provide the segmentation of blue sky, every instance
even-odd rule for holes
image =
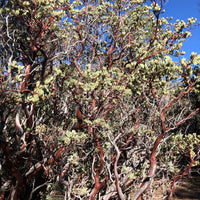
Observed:
[[[178,19],[183,20],[187,23],[187,19],[193,17],[198,19],[196,20],[200,22],[200,0],[167,0],[167,4],[166,2],[164,6],[165,12],[165,13],[161,15],[162,18],[162,16],[166,17],[166,16],[170,17],[172,16],[173,17],[173,21],[175,21]],[[191,52],[198,52],[196,53],[200,54],[200,26],[199,26],[193,30],[191,30],[192,35],[183,45],[182,49],[186,52],[185,57],[188,58],[189,58]]]

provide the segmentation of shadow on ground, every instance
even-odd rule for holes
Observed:
[[[179,199],[186,200],[200,200],[200,175],[196,176],[195,176],[187,178],[183,178],[178,185],[175,190],[174,193],[172,200],[181,200]]]

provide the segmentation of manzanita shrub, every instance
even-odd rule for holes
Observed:
[[[72,0],[2,0],[0,11],[0,47],[1,51],[0,66],[0,150],[1,199],[17,200],[32,199],[100,199],[104,200],[113,199],[135,199],[170,198],[174,190],[175,184],[178,180],[188,173],[192,166],[199,166],[199,149],[200,137],[198,132],[194,133],[190,131],[190,121],[198,114],[199,106],[193,98],[199,96],[199,72],[200,56],[193,52],[189,60],[184,59],[184,53],[181,49],[183,43],[191,35],[189,31],[195,26],[195,19],[191,18],[186,22],[178,20],[172,24],[172,18],[162,18],[164,2],[160,0],[118,0],[114,1],[100,0],[96,1]]]

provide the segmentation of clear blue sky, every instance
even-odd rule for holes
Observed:
[[[161,16],[167,17],[165,16],[173,17],[173,21],[175,21],[178,19],[183,20],[187,23],[187,19],[193,17],[198,19],[196,20],[200,22],[200,0],[167,0],[167,4],[166,2],[164,6],[165,12],[165,13],[160,16],[163,17]],[[198,52],[196,53],[200,54],[200,24],[196,29],[192,30],[191,31],[192,37],[189,38],[183,45],[182,49],[186,52],[185,57],[188,59],[191,53],[192,52]]]

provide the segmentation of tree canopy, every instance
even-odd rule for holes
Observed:
[[[199,129],[194,127],[194,123],[199,123],[199,72],[200,56],[193,52],[189,59],[184,58],[182,45],[191,35],[190,31],[196,23],[196,19],[191,18],[186,22],[179,20],[173,23],[171,17],[162,17],[164,2],[160,0],[147,1],[143,0],[90,1],[80,0],[73,1],[65,0],[5,0],[1,2],[0,15],[0,47],[1,51],[0,66],[0,150],[1,199],[17,200],[30,199],[103,199],[129,199],[136,200],[140,197],[147,199],[160,196],[170,198],[174,190],[176,181],[188,173],[191,167],[199,165],[200,140]],[[163,190],[162,195],[155,191],[159,186],[170,190]]]

